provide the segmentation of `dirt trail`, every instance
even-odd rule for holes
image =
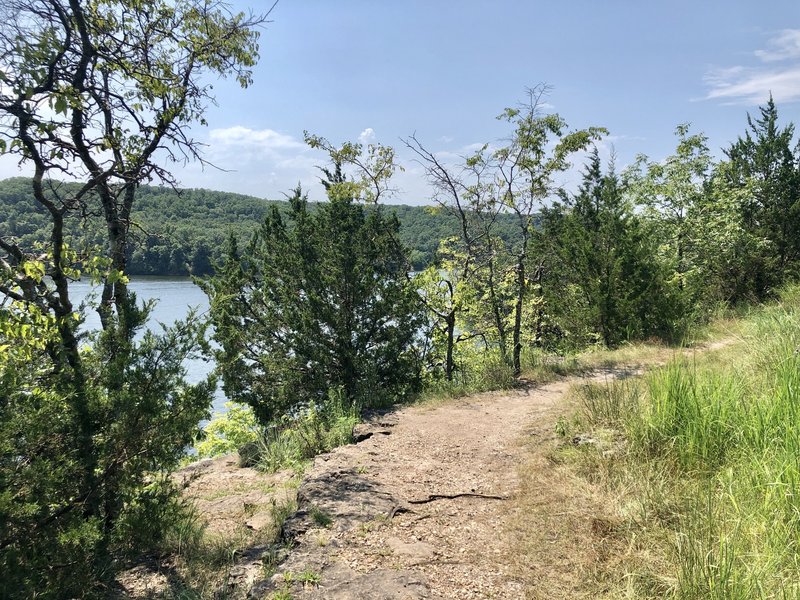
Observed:
[[[259,599],[354,600],[599,598],[612,597],[618,582],[606,581],[617,558],[629,550],[616,531],[618,518],[608,497],[560,463],[552,451],[557,445],[556,424],[559,417],[574,413],[575,406],[563,400],[568,389],[576,383],[605,381],[637,375],[676,356],[673,350],[652,353],[636,367],[599,369],[590,377],[576,378],[510,391],[478,394],[433,405],[411,407],[372,416],[355,428],[356,442],[316,458],[296,492],[298,511],[281,526],[282,544],[272,544],[278,523],[276,514],[292,504],[297,480],[288,472],[265,475],[253,469],[238,469],[236,455],[194,463],[176,475],[188,481],[187,495],[208,522],[207,533],[244,545],[221,583],[214,573],[215,597]],[[119,578],[121,598],[142,598],[168,594],[176,568],[169,560],[138,566]],[[571,441],[577,446],[588,443],[608,454],[617,451],[613,443],[605,449],[602,441],[581,434]],[[730,338],[679,352],[687,354],[721,349],[735,341]]]
[[[412,407],[372,419],[356,431],[364,440],[319,457],[298,491],[299,511],[284,527],[295,547],[274,575],[252,589],[251,597],[269,597],[270,592],[285,591],[293,598],[356,599],[478,598],[517,599],[524,597],[523,583],[514,577],[507,536],[519,482],[518,467],[531,452],[530,440],[544,445],[554,438],[554,422],[562,410],[559,401],[575,379],[520,390],[480,394],[433,407]]]

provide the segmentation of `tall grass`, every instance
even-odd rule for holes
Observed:
[[[423,379],[423,388],[421,392],[415,399],[417,403],[433,404],[450,399],[462,397],[470,394],[494,390],[509,389],[515,387],[518,383],[511,366],[504,360],[496,349],[488,349],[476,346],[461,348],[457,357],[453,377],[451,381],[446,380],[441,372],[426,374]]]
[[[330,392],[328,400],[319,406],[309,407],[287,422],[284,427],[271,428],[265,431],[257,440],[257,466],[270,473],[286,467],[302,470],[306,462],[315,456],[351,442],[353,438],[353,429],[360,419],[359,410],[345,401],[342,392]]]
[[[645,536],[666,558],[670,570],[661,572],[662,579],[669,582],[668,597],[683,599],[717,599],[800,598],[800,287],[788,288],[779,304],[752,312],[741,324],[742,340],[716,353],[677,358],[647,376],[640,386],[624,383],[585,387],[579,392],[583,409],[583,427],[615,427],[627,440],[627,451],[619,460],[621,469],[602,469],[616,478],[607,482],[618,492],[629,496],[625,502],[633,536]]]
[[[684,359],[677,359],[650,375],[647,382],[649,404],[643,412],[631,415],[628,424],[630,436],[636,447],[650,457],[669,456],[681,469],[711,471],[720,467],[740,444],[750,418],[751,407],[744,397],[744,384],[737,374],[720,374],[713,371],[699,370],[697,366]]]
[[[273,472],[283,468],[302,470],[309,460],[318,454],[326,452],[351,441],[354,426],[359,420],[359,408],[347,401],[340,390],[330,390],[327,398],[316,405],[308,406],[266,428],[258,423],[250,407],[228,403],[228,412],[215,417],[206,428],[204,439],[196,444],[197,456],[202,458],[238,452],[241,466],[255,466],[267,472]]]

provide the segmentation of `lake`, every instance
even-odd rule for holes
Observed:
[[[190,307],[198,308],[198,314],[202,316],[208,311],[209,306],[207,297],[198,286],[194,284],[190,278],[158,277],[137,277],[131,279],[129,289],[136,293],[138,301],[156,300],[157,302],[150,316],[149,327],[155,331],[160,330],[158,323],[170,324],[186,317]],[[200,360],[191,360],[186,363],[188,381],[192,384],[203,379],[213,368],[213,363]],[[76,306],[91,293],[99,293],[98,289],[92,287],[88,280],[71,284],[72,300]],[[85,327],[89,329],[100,329],[100,318],[95,311],[89,310],[86,315]],[[219,388],[214,396],[213,412],[224,412],[225,397]]]

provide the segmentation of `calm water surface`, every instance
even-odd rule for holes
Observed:
[[[160,331],[159,323],[169,325],[186,317],[190,308],[196,308],[199,316],[203,316],[209,308],[208,299],[201,289],[188,278],[143,277],[131,278],[129,289],[135,293],[139,302],[151,300],[157,301],[150,315],[149,328],[155,331]],[[213,363],[195,359],[186,362],[187,379],[191,384],[202,380],[213,368]],[[99,290],[92,287],[87,280],[72,284],[73,301],[76,306],[91,294],[99,295]],[[87,310],[85,327],[92,329],[100,329],[100,320],[96,312]],[[213,412],[224,412],[224,403],[226,399],[219,388],[214,397]]]

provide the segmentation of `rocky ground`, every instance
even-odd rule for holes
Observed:
[[[297,599],[398,599],[477,598],[518,599],[526,596],[525,582],[518,577],[512,545],[516,495],[519,487],[519,468],[531,454],[531,443],[552,447],[560,402],[571,382],[560,382],[513,391],[481,394],[431,407],[413,407],[374,417],[356,430],[360,441],[318,458],[298,490],[299,512],[284,524],[284,538],[293,545],[287,559],[278,565],[274,574],[252,588],[250,596],[257,599],[281,592]]]
[[[251,543],[246,551],[237,554],[236,563],[215,595],[221,598],[360,600],[387,600],[554,597],[546,592],[549,584],[533,565],[520,565],[520,536],[536,538],[533,550],[526,538],[526,552],[547,558],[541,566],[559,575],[559,589],[568,589],[571,570],[585,548],[557,549],[551,521],[541,515],[559,514],[572,491],[556,490],[548,473],[547,455],[556,445],[556,420],[570,409],[562,402],[569,387],[580,379],[573,379],[537,386],[532,384],[513,391],[484,393],[431,405],[414,406],[371,416],[355,430],[357,442],[316,458],[296,491],[297,511],[282,524],[279,543]],[[199,462],[177,474],[187,483],[186,494],[209,523],[205,534],[226,537],[248,535],[254,540],[276,526],[275,510],[293,502],[297,481],[290,472],[268,475],[238,467],[235,456]],[[141,568],[122,578],[127,597],[150,597],[169,586],[162,569]],[[526,503],[531,503],[530,477],[524,469],[542,471],[535,480],[533,495],[537,515],[524,513],[518,501],[522,474],[526,480]],[[573,526],[590,533],[578,539],[591,544],[597,509],[593,508]],[[594,380],[619,376],[617,372],[594,375]],[[540,590],[531,590],[531,580],[541,581]],[[521,527],[526,520],[538,525]]]

